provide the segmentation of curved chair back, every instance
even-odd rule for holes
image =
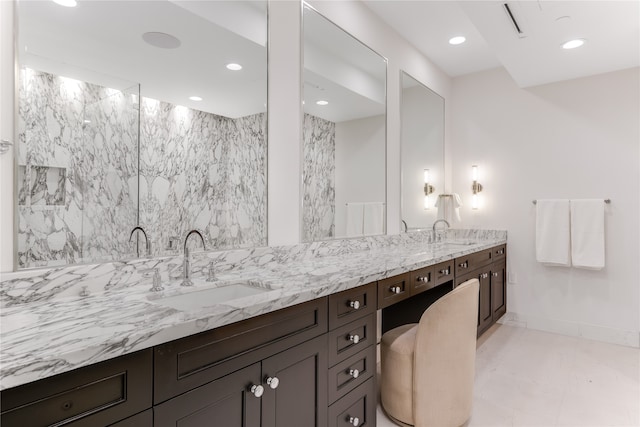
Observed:
[[[414,374],[413,413],[416,426],[460,426],[470,418],[473,398],[478,311],[479,283],[478,279],[473,279],[463,283],[431,305],[422,315],[417,329],[414,353]]]

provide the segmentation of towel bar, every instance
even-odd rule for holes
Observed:
[[[611,203],[611,199],[604,199],[604,203],[609,204]],[[533,200],[532,203],[535,205],[537,202],[537,200]]]

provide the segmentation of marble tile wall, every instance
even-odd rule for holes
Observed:
[[[128,247],[126,239],[119,231],[123,224],[132,225],[136,223],[137,201],[137,186],[133,185],[137,174],[137,128],[138,114],[132,98],[122,92],[75,80],[29,69],[22,69],[19,89],[18,212],[18,268],[62,265],[80,262],[88,258],[99,262],[119,258]]]
[[[169,255],[183,253],[182,243],[189,230],[199,229],[205,237],[207,247],[219,249],[262,246],[267,245],[266,202],[266,117],[264,113],[233,119],[166,103],[143,97],[141,117],[140,225],[145,229],[152,243],[151,255]]]
[[[304,113],[303,128],[303,227],[302,240],[306,242],[330,239],[335,236],[335,123]]]
[[[266,113],[232,119],[145,98],[138,104],[139,94],[119,91],[25,68],[21,80],[19,126],[20,130],[18,207],[19,213],[18,248],[18,267],[25,268],[127,259],[134,256],[135,242],[129,243],[130,230],[140,222],[152,242],[151,255],[171,255],[183,252],[181,244],[189,229],[200,229],[205,236],[208,248],[220,249],[262,246],[267,245],[266,202]],[[140,154],[140,174],[138,174],[138,149]]]

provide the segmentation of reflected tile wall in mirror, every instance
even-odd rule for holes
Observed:
[[[262,113],[233,119],[143,97],[141,124],[140,224],[147,230],[152,230],[152,255],[181,254],[184,237],[190,229],[199,229],[204,233],[208,248],[220,249],[266,245],[266,114]]]
[[[112,90],[93,84],[25,68],[21,72],[21,84],[19,88],[18,221],[18,264],[19,268],[60,265],[91,260],[113,260],[129,252],[128,237],[119,232],[123,226],[133,227],[137,220],[138,122],[137,94],[136,89],[126,92]]]
[[[304,242],[385,233],[386,195],[385,147],[386,141],[386,60],[362,43],[305,4],[304,9],[304,69],[303,178],[304,186],[302,238]]]
[[[402,196],[402,219],[406,222],[409,229],[417,229],[430,228],[438,216],[438,209],[434,206],[437,200],[437,195],[445,192],[444,169],[444,99],[403,71],[401,77],[402,90],[401,101],[401,128],[402,138],[401,142]],[[434,187],[434,192],[429,196],[425,207],[424,176],[424,169],[429,169],[429,184]]]

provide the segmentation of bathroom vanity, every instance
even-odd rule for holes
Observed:
[[[304,257],[296,261],[250,270],[252,275],[262,277],[266,292],[191,311],[171,308],[149,301],[148,282],[140,295],[131,289],[108,295],[68,298],[58,302],[26,304],[3,310],[2,389],[2,425],[147,426],[200,426],[215,420],[216,425],[278,426],[295,425],[324,426],[375,425],[376,311],[382,309],[383,329],[395,323],[413,321],[432,302],[463,281],[475,276],[481,280],[479,335],[506,311],[506,236],[481,240],[455,240],[430,244],[403,241],[401,245],[386,245],[328,256]],[[19,334],[11,325],[35,314],[44,303],[57,316],[72,309],[76,318],[45,322]],[[84,342],[85,348],[57,354],[48,347],[55,347],[55,339],[42,333],[57,327],[66,327],[71,341]],[[96,316],[95,305],[106,304],[113,327],[97,338],[74,330],[85,321],[99,329],[106,319]],[[238,281],[246,271],[228,271]],[[168,297],[185,290],[164,291]]]

